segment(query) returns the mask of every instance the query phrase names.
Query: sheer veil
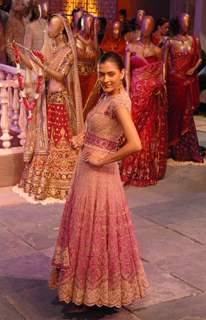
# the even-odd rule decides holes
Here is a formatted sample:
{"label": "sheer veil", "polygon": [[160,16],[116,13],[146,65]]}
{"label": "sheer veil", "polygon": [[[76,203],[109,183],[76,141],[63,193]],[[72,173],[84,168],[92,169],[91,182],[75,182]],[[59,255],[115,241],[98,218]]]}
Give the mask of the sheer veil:
{"label": "sheer veil", "polygon": [[68,24],[66,19],[60,14],[55,14],[55,16],[57,16],[62,20],[67,35],[68,41],[68,43],[72,51],[73,55],[74,62],[72,68],[72,72],[68,78],[67,76],[67,85],[70,89],[70,92],[73,92],[73,97],[75,106],[76,122],[76,128],[77,134],[81,133],[84,129],[84,125],[83,114],[81,90],[78,71],[77,59],[77,55],[76,46],[72,31],[70,25]]}

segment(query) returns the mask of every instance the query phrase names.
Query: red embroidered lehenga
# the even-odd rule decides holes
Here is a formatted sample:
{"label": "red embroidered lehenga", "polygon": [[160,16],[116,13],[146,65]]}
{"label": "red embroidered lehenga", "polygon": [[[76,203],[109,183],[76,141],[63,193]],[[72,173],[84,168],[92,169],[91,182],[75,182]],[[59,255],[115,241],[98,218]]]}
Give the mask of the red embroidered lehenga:
{"label": "red embroidered lehenga", "polygon": [[[72,146],[72,137],[78,133],[80,127],[83,123],[80,86],[79,83],[76,54],[72,46],[71,40],[60,50],[56,52],[52,52],[51,42],[48,37],[45,37],[45,43],[43,49],[44,54],[49,64],[48,66],[54,70],[64,75],[64,84],[57,81],[53,78],[48,78],[48,86],[42,89],[42,93],[37,105],[33,113],[32,122],[28,124],[24,156],[25,166],[19,186],[13,190],[19,193],[30,201],[43,201],[49,202],[59,200],[65,200],[70,188],[73,176],[75,170],[78,153]],[[66,29],[66,23],[62,16],[57,15],[63,20]],[[72,36],[70,31],[67,38],[71,39]],[[35,72],[36,65],[31,61]]]}
{"label": "red embroidered lehenga", "polygon": [[166,171],[167,153],[167,102],[165,90],[162,78],[162,64],[157,57],[151,56],[143,59],[132,53],[131,58],[131,89],[132,113],[132,117],[140,138],[142,145],[142,150],[139,152],[129,156],[123,160],[120,168],[121,172],[121,177],[125,184],[136,186],[147,186],[155,184],[164,177]]}
{"label": "red embroidered lehenga", "polygon": [[125,198],[117,163],[113,163],[100,167],[96,167],[84,161],[84,153],[93,152],[98,152],[103,155],[116,151],[119,139],[122,134],[122,129],[116,117],[115,112],[117,108],[130,108],[130,99],[123,89],[120,94],[112,96],[102,96],[97,104],[88,115],[86,121],[87,130],[82,153],[77,169],[71,191],[64,210],[52,264],[53,268],[49,282],[50,288],[57,288],[59,300],[67,303],[73,302],[77,305],[91,305],[114,307],[120,307],[144,296],[145,289],[148,285],[142,263],[140,259],[129,210]]}
{"label": "red embroidered lehenga", "polygon": [[199,58],[197,42],[193,37],[191,50],[183,52],[171,45],[170,52],[170,57],[171,65],[167,83],[168,91],[168,102],[169,106],[168,115],[169,143],[171,157],[178,161],[186,161],[203,162],[203,158],[200,154],[198,140],[193,115],[199,104],[199,90],[198,79],[196,74],[189,76],[185,73],[196,64]]}

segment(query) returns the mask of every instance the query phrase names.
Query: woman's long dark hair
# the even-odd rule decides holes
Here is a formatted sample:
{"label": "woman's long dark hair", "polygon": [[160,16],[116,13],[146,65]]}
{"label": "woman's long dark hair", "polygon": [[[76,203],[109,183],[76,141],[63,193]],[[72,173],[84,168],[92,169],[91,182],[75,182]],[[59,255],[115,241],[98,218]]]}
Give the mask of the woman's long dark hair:
{"label": "woman's long dark hair", "polygon": [[155,23],[155,27],[153,32],[155,32],[158,28],[160,26],[164,25],[164,24],[169,22],[169,19],[165,17],[160,17],[162,18],[157,19]]}
{"label": "woman's long dark hair", "polygon": [[116,63],[116,65],[120,71],[123,69],[124,69],[124,64],[122,59],[120,55],[115,52],[111,51],[109,52],[107,52],[101,55],[98,61],[98,64],[101,64],[107,62],[105,61],[110,61],[114,63],[115,65]]}
{"label": "woman's long dark hair", "polygon": [[169,34],[170,36],[174,36],[178,34],[180,30],[180,26],[179,22],[178,17],[171,19],[170,23]]}

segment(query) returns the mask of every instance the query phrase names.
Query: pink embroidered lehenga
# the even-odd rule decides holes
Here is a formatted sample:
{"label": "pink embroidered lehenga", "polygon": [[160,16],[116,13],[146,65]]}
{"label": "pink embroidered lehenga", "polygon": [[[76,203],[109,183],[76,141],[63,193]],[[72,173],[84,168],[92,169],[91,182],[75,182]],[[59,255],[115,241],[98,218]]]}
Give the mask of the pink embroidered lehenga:
{"label": "pink embroidered lehenga", "polygon": [[95,305],[99,306],[118,307],[129,304],[135,300],[144,296],[145,290],[148,285],[141,262],[129,211],[121,182],[117,163],[113,163],[97,168],[84,161],[84,153],[96,151],[102,154],[113,152],[117,149],[122,130],[116,118],[115,113],[116,108],[130,108],[130,100],[124,89],[120,94],[113,96],[102,96],[97,104],[88,115],[86,122],[87,129],[83,148],[71,191],[64,210],[52,264],[53,268],[49,282],[50,288],[57,288],[59,300],[67,303],[72,302],[78,305],[84,304],[90,306]]}

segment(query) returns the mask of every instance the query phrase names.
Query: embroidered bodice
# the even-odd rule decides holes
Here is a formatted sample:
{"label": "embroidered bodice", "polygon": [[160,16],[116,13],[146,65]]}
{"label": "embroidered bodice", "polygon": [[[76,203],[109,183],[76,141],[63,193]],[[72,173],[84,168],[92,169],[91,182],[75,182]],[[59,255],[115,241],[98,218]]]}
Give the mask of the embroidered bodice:
{"label": "embroidered bodice", "polygon": [[170,56],[170,70],[175,73],[177,73],[184,76],[187,71],[194,66],[197,61],[198,61],[199,55],[199,51],[197,43],[195,38],[190,37],[189,40],[185,41],[178,40],[174,39],[170,40],[169,46]]}
{"label": "embroidered bodice", "polygon": [[111,96],[106,95],[102,95],[99,100],[96,106],[88,115],[86,121],[86,136],[84,145],[88,145],[97,147],[106,151],[114,151],[118,148],[119,141],[123,133],[121,126],[117,120],[115,112],[117,108],[127,108],[129,111],[131,108],[131,102],[129,97],[124,88],[119,94]]}
{"label": "embroidered bodice", "polygon": [[[49,61],[48,67],[52,68],[54,70],[61,73],[66,77],[69,73],[72,67],[73,61],[73,57],[71,49],[68,45],[66,47],[62,49],[55,54],[53,56],[51,61]],[[57,92],[66,90],[66,88],[65,84],[54,79],[55,78],[50,77],[49,79],[48,90],[49,93],[53,92]]]}

